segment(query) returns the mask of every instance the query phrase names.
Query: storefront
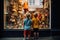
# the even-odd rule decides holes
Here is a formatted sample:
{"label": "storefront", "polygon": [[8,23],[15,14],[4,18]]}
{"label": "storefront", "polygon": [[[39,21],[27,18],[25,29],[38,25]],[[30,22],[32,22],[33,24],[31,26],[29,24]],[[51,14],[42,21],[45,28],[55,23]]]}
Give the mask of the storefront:
{"label": "storefront", "polygon": [[[5,0],[4,3],[5,6],[4,6],[4,17],[5,17],[4,24],[5,27],[4,28],[6,29],[6,27],[8,27],[8,25],[6,25],[7,22],[9,23],[9,21],[6,22],[6,21],[8,17],[6,18],[6,16],[10,15],[9,17],[11,16],[11,14],[16,16],[15,17],[18,17],[19,13],[21,13],[24,14],[23,4],[24,4],[25,0],[18,0],[16,1],[16,0],[11,0],[9,1],[9,0]],[[47,13],[50,15],[48,16],[49,18],[46,19],[46,20],[49,20],[47,21],[48,24],[44,26],[48,26],[47,29],[51,29],[51,25],[50,24],[51,23],[51,17],[50,16],[51,16],[51,4],[50,1],[47,1],[47,0],[38,0],[36,1],[36,0],[26,0],[27,3],[28,3],[28,9],[29,9],[29,12],[33,13],[32,12],[39,11],[39,12],[42,10],[43,11],[45,10]],[[13,28],[12,29],[23,29],[23,27]],[[23,24],[20,23],[19,25],[22,26]],[[46,11],[48,9],[48,12]],[[41,24],[40,26],[42,26]],[[43,29],[45,29],[44,27]],[[10,29],[10,28],[7,28]],[[8,13],[6,14],[6,13]],[[44,12],[45,13],[45,12]],[[16,25],[17,26],[17,25]],[[49,26],[48,25],[49,25]],[[42,29],[42,28],[41,28]]]}

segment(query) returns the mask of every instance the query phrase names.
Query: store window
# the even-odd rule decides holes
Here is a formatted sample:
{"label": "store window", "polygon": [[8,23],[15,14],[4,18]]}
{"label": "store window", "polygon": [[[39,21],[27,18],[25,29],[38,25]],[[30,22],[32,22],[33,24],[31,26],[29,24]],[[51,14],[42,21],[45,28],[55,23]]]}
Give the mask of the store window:
{"label": "store window", "polygon": [[[13,0],[13,2],[11,2],[11,0],[9,1],[8,0],[4,0],[4,29],[24,29],[23,25],[24,26],[23,21],[26,18],[26,15],[24,14],[24,8],[22,2],[24,3],[24,1],[18,3],[18,0],[15,1],[15,0]],[[49,2],[50,0],[46,2],[44,2],[44,0],[27,0],[28,3],[28,6],[30,6],[32,9],[30,13],[31,13],[31,18],[33,18],[34,17],[34,14],[36,12],[38,13],[38,18],[40,18],[39,20],[40,20],[40,24],[39,27],[40,29],[50,29],[51,28],[51,25],[50,24],[51,24],[51,7],[50,6],[51,6],[51,3]],[[34,12],[32,11],[33,10],[33,8],[37,10],[34,10]],[[46,6],[46,4],[48,5]],[[26,7],[26,4],[25,7]],[[29,9],[29,7],[28,8]],[[44,2],[44,3],[43,3]],[[20,4],[21,4],[21,5]],[[43,4],[44,4],[44,5]],[[49,6],[49,7],[48,6]],[[35,7],[35,8],[34,8]],[[27,10],[26,10],[27,11]],[[28,13],[28,12],[27,12]],[[39,14],[40,13],[40,14]]]}

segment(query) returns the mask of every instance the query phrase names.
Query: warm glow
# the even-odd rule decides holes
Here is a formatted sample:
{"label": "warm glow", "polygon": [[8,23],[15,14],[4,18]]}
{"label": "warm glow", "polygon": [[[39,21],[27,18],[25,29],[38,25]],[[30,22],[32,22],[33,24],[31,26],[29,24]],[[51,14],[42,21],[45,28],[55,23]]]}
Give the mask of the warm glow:
{"label": "warm glow", "polygon": [[19,0],[19,2],[22,2],[22,0]]}
{"label": "warm glow", "polygon": [[24,0],[26,1],[28,0]]}

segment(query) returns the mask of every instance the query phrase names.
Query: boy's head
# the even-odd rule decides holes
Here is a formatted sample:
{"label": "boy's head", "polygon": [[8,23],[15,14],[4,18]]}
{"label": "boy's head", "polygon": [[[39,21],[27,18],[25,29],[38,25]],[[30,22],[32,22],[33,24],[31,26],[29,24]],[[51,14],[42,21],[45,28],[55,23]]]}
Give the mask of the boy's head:
{"label": "boy's head", "polygon": [[25,15],[27,16],[25,17],[30,18],[30,14],[29,13]]}
{"label": "boy's head", "polygon": [[34,17],[37,17],[38,16],[37,13],[34,13]]}

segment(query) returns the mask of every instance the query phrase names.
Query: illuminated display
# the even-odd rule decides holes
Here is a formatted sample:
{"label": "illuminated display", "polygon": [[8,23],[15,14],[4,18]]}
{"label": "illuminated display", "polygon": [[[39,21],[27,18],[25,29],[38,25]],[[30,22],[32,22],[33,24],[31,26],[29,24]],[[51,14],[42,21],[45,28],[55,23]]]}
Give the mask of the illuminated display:
{"label": "illuminated display", "polygon": [[[37,16],[39,20],[40,23],[39,26],[40,29],[50,29],[51,28],[49,22],[50,24],[50,18],[51,14],[50,16],[51,12],[50,14],[51,11],[49,6],[52,6],[50,5],[51,3],[50,4],[48,0],[47,1],[41,0],[9,0],[11,1],[7,0],[4,0],[4,29],[24,29],[24,19],[26,18],[26,14],[30,13],[31,17],[30,15],[31,21],[34,16],[34,13],[38,13],[38,16]],[[48,12],[48,10],[49,10],[49,11]]]}

